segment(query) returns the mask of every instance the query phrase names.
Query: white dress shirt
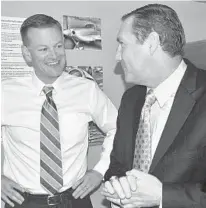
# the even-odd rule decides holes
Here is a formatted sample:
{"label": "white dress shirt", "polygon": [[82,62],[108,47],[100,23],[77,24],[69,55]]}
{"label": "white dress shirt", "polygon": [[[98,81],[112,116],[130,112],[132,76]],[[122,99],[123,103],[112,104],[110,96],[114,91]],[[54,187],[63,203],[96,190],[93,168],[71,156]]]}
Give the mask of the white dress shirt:
{"label": "white dress shirt", "polygon": [[[110,153],[112,149],[114,136],[116,129],[116,124],[117,110],[111,102],[99,88],[95,82],[87,79],[70,75],[64,72],[52,85],[54,87],[53,94],[53,98],[58,110],[59,118],[60,135],[62,155],[63,177],[63,186],[60,192],[69,188],[78,180],[83,177],[87,169],[88,132],[88,122],[94,121],[106,135],[102,147],[103,149],[100,160],[93,169],[104,175],[110,163]],[[4,164],[3,171],[5,175],[27,189],[31,193],[43,194],[47,192],[40,186],[40,127],[41,109],[46,97],[42,90],[45,84],[40,81],[33,72],[32,77],[25,77],[6,80],[2,82],[2,138],[4,150]]]}
{"label": "white dress shirt", "polygon": [[182,60],[178,67],[170,76],[154,89],[154,93],[156,97],[156,102],[152,105],[151,110],[151,118],[150,116],[151,124],[152,145],[152,158],[153,158],[164,128],[166,123],[173,104],[174,98],[180,83],[186,70],[187,65],[186,65],[184,61]]}
{"label": "white dress shirt", "polygon": [[[150,113],[151,113],[150,119],[152,140],[152,158],[153,158],[158,145],[164,128],[166,123],[173,104],[174,98],[178,88],[186,70],[187,66],[183,60],[182,60],[177,69],[165,80],[154,89],[154,93],[156,97],[156,102],[152,105]],[[112,206],[113,208],[120,207],[113,204]],[[161,201],[160,207],[162,207],[162,203]]]}

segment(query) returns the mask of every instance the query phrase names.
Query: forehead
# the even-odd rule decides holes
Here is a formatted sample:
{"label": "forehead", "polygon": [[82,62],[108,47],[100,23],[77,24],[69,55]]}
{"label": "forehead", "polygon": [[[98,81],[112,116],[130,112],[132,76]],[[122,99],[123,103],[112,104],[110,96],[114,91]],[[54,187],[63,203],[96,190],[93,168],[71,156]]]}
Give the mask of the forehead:
{"label": "forehead", "polygon": [[29,42],[29,44],[34,44],[45,45],[54,42],[58,42],[63,40],[63,36],[61,30],[56,26],[54,26],[52,27],[33,28],[29,28],[27,32],[27,38]]}
{"label": "forehead", "polygon": [[125,19],[122,23],[119,30],[117,38],[119,41],[123,41],[136,42],[136,38],[132,31],[132,29],[133,17],[128,17],[130,18]]}

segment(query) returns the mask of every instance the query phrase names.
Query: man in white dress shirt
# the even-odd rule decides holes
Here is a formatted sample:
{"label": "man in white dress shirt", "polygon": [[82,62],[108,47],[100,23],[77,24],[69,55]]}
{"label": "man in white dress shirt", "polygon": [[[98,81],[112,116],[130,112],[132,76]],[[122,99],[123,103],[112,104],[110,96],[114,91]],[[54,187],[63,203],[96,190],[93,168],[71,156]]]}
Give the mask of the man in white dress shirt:
{"label": "man in white dress shirt", "polygon": [[167,6],[158,4],[150,4],[135,10],[123,16],[121,25],[117,39],[119,43],[117,54],[117,61],[120,61],[125,75],[125,80],[136,85],[125,92],[122,99],[117,120],[117,130],[114,141],[114,146],[111,155],[111,161],[110,166],[105,175],[105,186],[102,193],[107,199],[113,203],[113,207],[135,208],[142,207],[185,208],[191,207],[200,208],[206,207],[206,132],[205,124],[206,120],[206,71],[197,68],[190,62],[183,58],[185,39],[184,31],[180,21],[175,11],[171,8]]}
{"label": "man in white dress shirt", "polygon": [[[2,82],[2,136],[4,151],[4,162],[1,191],[1,196],[7,207],[22,207],[27,208],[45,207],[92,208],[89,193],[99,186],[105,173],[108,168],[110,160],[109,156],[112,148],[114,135],[116,130],[116,120],[117,112],[114,106],[104,93],[101,91],[95,82],[85,78],[74,76],[64,72],[66,65],[66,58],[63,39],[62,29],[60,23],[51,17],[43,14],[37,14],[26,19],[21,26],[21,35],[23,43],[22,48],[22,53],[27,64],[33,67],[34,71],[31,77],[25,77],[6,80]],[[92,170],[87,170],[88,132],[88,123],[93,120],[106,135],[102,148],[103,150],[99,161]]]}

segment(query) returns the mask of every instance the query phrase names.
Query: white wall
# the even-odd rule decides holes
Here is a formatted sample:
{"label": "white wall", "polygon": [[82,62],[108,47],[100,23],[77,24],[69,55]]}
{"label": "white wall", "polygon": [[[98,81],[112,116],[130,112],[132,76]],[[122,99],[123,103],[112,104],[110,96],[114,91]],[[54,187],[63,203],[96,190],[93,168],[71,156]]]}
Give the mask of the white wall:
{"label": "white wall", "polygon": [[[102,1],[98,2],[92,1],[66,1],[61,2],[53,1],[25,1],[18,2],[2,1],[2,16],[27,17],[36,13],[44,13],[52,16],[61,21],[62,19],[62,15],[68,15],[98,17],[102,19],[102,25],[103,51],[67,51],[67,59],[68,65],[102,65],[104,68],[104,90],[118,108],[120,99],[124,90],[124,85],[121,79],[121,76],[114,73],[115,66],[115,62],[114,58],[117,45],[116,40],[116,35],[118,31],[121,16],[126,13],[136,8],[151,2],[128,1],[129,2],[121,1]],[[205,25],[206,17],[206,4],[191,2],[157,2],[164,3],[175,9],[179,15],[185,29],[186,37],[188,42],[204,39],[206,39],[206,29]]]}
{"label": "white wall", "polygon": [[[126,13],[132,10],[149,3],[154,3],[155,1],[151,2],[127,1],[104,1],[100,2],[90,1],[78,2],[66,1],[62,2],[52,1],[29,1],[27,2],[23,1],[19,2],[4,1],[1,3],[2,9],[2,16],[27,17],[36,13],[44,13],[52,16],[61,21],[62,19],[62,15],[70,15],[86,17],[97,17],[102,19],[102,35],[103,51],[67,51],[67,59],[68,65],[102,65],[104,70],[104,92],[110,97],[114,104],[118,107],[120,102],[121,97],[125,89],[125,85],[121,78],[121,71],[118,72],[119,69],[115,69],[115,53],[117,45],[116,40],[116,36],[120,23],[121,16]],[[189,42],[206,39],[206,29],[205,25],[206,19],[206,4],[191,2],[169,2],[157,1],[160,3],[168,5],[175,9],[179,16],[185,30],[187,42]],[[100,146],[90,147],[89,156],[89,167],[92,167],[98,159],[101,148]],[[102,198],[98,190],[92,197],[92,200],[95,208],[100,208],[105,207],[102,203]]]}

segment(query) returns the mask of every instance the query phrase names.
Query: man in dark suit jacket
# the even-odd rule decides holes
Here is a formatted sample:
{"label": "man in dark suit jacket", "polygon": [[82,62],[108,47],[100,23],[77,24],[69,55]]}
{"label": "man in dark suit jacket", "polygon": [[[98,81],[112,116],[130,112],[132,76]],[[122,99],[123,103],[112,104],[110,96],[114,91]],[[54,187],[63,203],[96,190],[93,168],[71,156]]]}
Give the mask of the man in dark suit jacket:
{"label": "man in dark suit jacket", "polygon": [[[183,58],[183,50],[185,43],[185,38],[184,31],[175,11],[165,5],[153,4],[142,7],[122,17],[122,24],[118,36],[119,45],[116,58],[120,61],[125,74],[126,81],[137,84],[125,92],[122,98],[117,121],[117,130],[111,155],[111,161],[110,166],[105,175],[105,186],[102,193],[112,202],[113,207],[122,207],[126,208],[147,207],[180,208],[206,208],[206,71],[197,68],[189,61]],[[176,88],[172,95],[156,115],[153,111],[153,122],[157,122],[156,131],[154,126],[151,134],[153,150],[153,154],[148,172],[144,172],[134,167],[134,158],[136,149],[135,145],[138,141],[137,134],[146,97],[147,92],[151,89],[158,94],[158,89],[167,86],[157,100],[156,106],[161,104],[161,99],[163,99],[172,88]]]}

